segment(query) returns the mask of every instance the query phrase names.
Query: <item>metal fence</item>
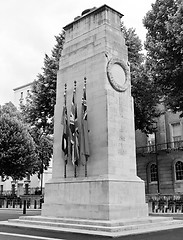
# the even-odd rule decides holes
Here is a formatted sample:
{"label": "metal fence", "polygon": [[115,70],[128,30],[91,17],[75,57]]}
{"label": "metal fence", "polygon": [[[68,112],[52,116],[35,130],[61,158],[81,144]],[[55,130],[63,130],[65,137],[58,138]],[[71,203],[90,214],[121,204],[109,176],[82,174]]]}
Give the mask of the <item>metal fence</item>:
{"label": "metal fence", "polygon": [[[8,190],[0,191],[0,197],[5,196],[3,197],[18,196],[19,198],[18,190],[10,189],[12,190]],[[27,195],[41,195],[41,189],[37,187],[35,188],[29,188],[28,191],[25,189],[24,190],[23,192],[25,192],[22,194]],[[42,195],[44,195],[44,187],[42,190]]]}
{"label": "metal fence", "polygon": [[183,141],[173,141],[175,142],[160,143],[162,144],[143,146],[145,147],[138,147],[136,148],[136,152],[137,154],[141,154],[144,155],[142,154],[152,153],[156,153],[156,148],[158,152],[159,151],[163,151],[163,150],[167,152],[170,152],[172,150],[183,150]]}
{"label": "metal fence", "polygon": [[35,197],[35,195],[27,195],[29,196],[24,195],[26,196],[16,197],[17,196],[11,197],[0,197],[0,208],[16,208],[23,209],[21,208],[26,207],[28,209],[40,209],[42,206],[43,201],[44,203],[44,199],[43,197],[39,195]]}
{"label": "metal fence", "polygon": [[[14,189],[10,190],[2,191],[0,193],[0,208],[23,208],[23,204],[24,206],[26,204],[26,208],[30,208],[34,209],[41,208],[42,204],[44,200],[44,189],[42,189],[42,195],[40,188],[36,187],[38,188],[29,188],[28,191],[24,191],[24,194],[20,195],[18,195],[18,191]],[[25,202],[26,200],[26,203]]]}
{"label": "metal fence", "polygon": [[149,212],[152,213],[183,213],[183,195],[160,195],[156,194],[158,195],[146,195],[146,201],[148,204],[149,208]]}

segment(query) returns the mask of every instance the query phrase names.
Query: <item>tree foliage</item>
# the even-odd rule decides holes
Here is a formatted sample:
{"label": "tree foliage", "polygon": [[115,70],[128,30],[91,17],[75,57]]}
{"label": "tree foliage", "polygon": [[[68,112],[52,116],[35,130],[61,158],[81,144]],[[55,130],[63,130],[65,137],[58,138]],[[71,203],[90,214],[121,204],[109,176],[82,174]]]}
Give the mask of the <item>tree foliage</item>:
{"label": "tree foliage", "polygon": [[35,145],[33,139],[29,133],[28,128],[23,122],[20,115],[12,103],[8,103],[1,107],[0,108],[0,167],[0,175],[5,178],[12,177],[14,180],[23,178],[29,174],[33,174],[37,168],[37,158],[35,152]]}
{"label": "tree foliage", "polygon": [[135,128],[140,130],[146,133],[152,132],[152,126],[154,119],[160,115],[160,113],[157,108],[157,104],[159,103],[159,95],[158,90],[148,73],[145,61],[145,57],[142,53],[142,45],[141,41],[135,32],[135,29],[131,28],[127,29],[123,24],[122,27],[122,31],[123,31],[126,44],[128,47],[128,59],[130,63],[131,78],[132,86],[132,95],[134,99],[135,126]]}
{"label": "tree foliage", "polygon": [[147,51],[147,57],[148,67],[149,73],[154,82],[158,87],[161,93],[165,100],[165,104],[175,112],[183,112],[183,83],[182,79],[183,73],[183,4],[182,0],[157,0],[153,5],[152,3],[152,8],[146,15],[144,19],[144,25],[148,31],[147,33],[146,42],[145,46]]}
{"label": "tree foliage", "polygon": [[11,177],[16,180],[17,179],[21,179],[27,176],[33,174],[38,173],[38,177],[43,171],[43,169],[47,169],[50,160],[52,156],[52,139],[48,136],[44,135],[40,130],[35,127],[33,128],[25,122],[23,115],[18,111],[14,105],[10,102],[1,107],[0,108],[0,137],[0,175],[6,178]]}
{"label": "tree foliage", "polygon": [[59,66],[59,59],[61,55],[62,50],[64,41],[64,32],[55,37],[56,39],[56,44],[53,49],[50,57],[45,53],[43,72],[42,74],[38,74],[37,79],[33,83],[31,96],[27,100],[26,105],[22,106],[22,110],[27,122],[31,123],[31,125],[43,130],[44,132],[49,133],[53,133],[53,122],[54,110],[54,106],[56,102],[56,85],[57,73]]}
{"label": "tree foliage", "polygon": [[50,161],[53,153],[53,140],[51,136],[50,135],[46,135],[42,130],[34,126],[29,130],[32,137],[34,141],[35,145],[35,152],[37,156],[37,170],[38,176],[39,178],[41,173],[42,174],[44,170],[47,170]]}

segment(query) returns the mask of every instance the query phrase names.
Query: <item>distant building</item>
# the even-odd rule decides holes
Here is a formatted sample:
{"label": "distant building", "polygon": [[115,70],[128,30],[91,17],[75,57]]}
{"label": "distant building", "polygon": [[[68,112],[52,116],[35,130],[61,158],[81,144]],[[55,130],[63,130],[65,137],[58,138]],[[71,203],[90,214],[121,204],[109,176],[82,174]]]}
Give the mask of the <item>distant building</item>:
{"label": "distant building", "polygon": [[[35,194],[35,192],[40,190],[41,184],[41,179],[38,178],[36,174],[32,176],[27,176],[27,178],[15,182],[10,177],[9,179],[5,181],[1,177],[0,182],[0,194],[10,195],[15,193],[18,197],[19,196],[26,194]],[[20,104],[25,103],[27,98],[31,92],[32,83],[30,83],[25,85],[18,87],[14,89],[14,104],[18,109],[20,108]],[[51,178],[52,172],[52,160],[50,160],[50,164],[47,170],[44,170],[42,186],[43,186],[43,191],[44,193],[44,188],[45,182],[46,182]]]}
{"label": "distant building", "polygon": [[32,82],[27,84],[26,84],[19,87],[13,89],[14,93],[14,105],[18,108],[21,106],[19,105],[26,102],[26,98],[28,97],[31,92]]}

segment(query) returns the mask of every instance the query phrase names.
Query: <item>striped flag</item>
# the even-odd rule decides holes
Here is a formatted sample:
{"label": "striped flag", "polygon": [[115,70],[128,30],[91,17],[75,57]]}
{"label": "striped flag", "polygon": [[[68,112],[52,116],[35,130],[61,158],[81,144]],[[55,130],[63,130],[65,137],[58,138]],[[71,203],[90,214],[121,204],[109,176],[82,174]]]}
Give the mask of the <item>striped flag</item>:
{"label": "striped flag", "polygon": [[62,118],[62,122],[61,123],[63,126],[62,142],[62,146],[63,158],[66,164],[67,164],[68,158],[68,151],[69,135],[69,130],[68,121],[67,112],[67,108],[65,105],[63,108]]}
{"label": "striped flag", "polygon": [[70,144],[71,158],[73,165],[74,165],[78,166],[79,158],[79,151],[80,153],[79,146],[79,131],[78,127],[77,110],[76,97],[76,93],[75,89],[74,89],[72,101],[71,107],[70,118]]}
{"label": "striped flag", "polygon": [[82,103],[81,110],[81,155],[84,155],[84,161],[81,162],[86,163],[87,159],[87,156],[88,158],[90,154],[89,147],[89,143],[88,128],[88,124],[87,117],[88,117],[87,113],[87,109],[86,92],[86,86],[84,86],[83,91]]}

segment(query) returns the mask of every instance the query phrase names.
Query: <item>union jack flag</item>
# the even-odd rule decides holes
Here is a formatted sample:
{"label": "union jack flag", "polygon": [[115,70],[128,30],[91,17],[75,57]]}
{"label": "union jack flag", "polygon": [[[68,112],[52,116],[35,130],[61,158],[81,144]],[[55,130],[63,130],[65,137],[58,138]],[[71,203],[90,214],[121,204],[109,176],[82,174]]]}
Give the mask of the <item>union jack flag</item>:
{"label": "union jack flag", "polygon": [[70,144],[71,158],[73,165],[74,165],[78,166],[79,158],[79,151],[80,153],[79,146],[79,131],[78,126],[77,111],[76,96],[76,92],[74,88],[72,102],[71,106],[70,119]]}
{"label": "union jack flag", "polygon": [[88,128],[88,124],[87,117],[88,119],[87,109],[86,92],[86,88],[84,85],[83,92],[82,102],[81,111],[81,154],[85,156],[85,159],[83,163],[87,163],[86,162],[87,157],[90,155],[89,147],[89,143]]}
{"label": "union jack flag", "polygon": [[68,150],[69,134],[68,118],[67,113],[67,107],[65,106],[63,106],[62,120],[61,124],[63,125],[62,143],[62,147],[63,157],[66,164],[67,164],[68,158]]}

